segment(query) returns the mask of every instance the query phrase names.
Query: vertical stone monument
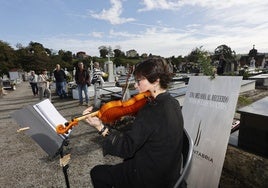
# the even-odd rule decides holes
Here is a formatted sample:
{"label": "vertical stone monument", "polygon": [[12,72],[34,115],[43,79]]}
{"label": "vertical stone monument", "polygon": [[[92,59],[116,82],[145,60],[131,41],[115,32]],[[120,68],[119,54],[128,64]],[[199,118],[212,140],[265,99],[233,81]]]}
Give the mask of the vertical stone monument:
{"label": "vertical stone monument", "polygon": [[230,136],[231,128],[242,80],[242,77],[222,76],[217,76],[214,80],[206,76],[194,76],[190,78],[182,109],[185,128],[194,142],[193,156],[186,180],[189,188],[196,187],[212,187],[210,188],[218,187],[228,142]]}
{"label": "vertical stone monument", "polygon": [[115,82],[114,73],[113,66],[113,62],[111,61],[106,62],[108,63],[108,82],[113,82],[114,83]]}

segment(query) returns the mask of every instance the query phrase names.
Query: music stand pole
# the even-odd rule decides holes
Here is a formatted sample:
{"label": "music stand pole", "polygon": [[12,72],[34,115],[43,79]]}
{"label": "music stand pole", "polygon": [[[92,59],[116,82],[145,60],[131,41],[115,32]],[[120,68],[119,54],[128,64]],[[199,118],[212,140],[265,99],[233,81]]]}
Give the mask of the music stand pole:
{"label": "music stand pole", "polygon": [[63,146],[67,146],[68,145],[68,141],[66,140],[64,140],[59,152],[60,154],[61,159],[60,160],[60,164],[62,167],[63,172],[64,174],[66,185],[67,188],[70,188],[69,180],[67,171],[69,166],[68,161],[69,163],[70,158],[70,154],[64,156],[63,150]]}

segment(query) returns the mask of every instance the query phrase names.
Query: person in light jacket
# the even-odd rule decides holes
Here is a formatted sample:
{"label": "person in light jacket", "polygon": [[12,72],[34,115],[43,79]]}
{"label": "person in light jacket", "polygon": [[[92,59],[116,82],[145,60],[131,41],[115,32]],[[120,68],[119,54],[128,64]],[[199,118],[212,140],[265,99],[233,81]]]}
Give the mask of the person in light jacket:
{"label": "person in light jacket", "polygon": [[37,86],[38,80],[38,75],[35,74],[35,71],[31,71],[31,74],[29,78],[29,83],[30,83],[33,95],[36,96],[38,95],[38,84]]}

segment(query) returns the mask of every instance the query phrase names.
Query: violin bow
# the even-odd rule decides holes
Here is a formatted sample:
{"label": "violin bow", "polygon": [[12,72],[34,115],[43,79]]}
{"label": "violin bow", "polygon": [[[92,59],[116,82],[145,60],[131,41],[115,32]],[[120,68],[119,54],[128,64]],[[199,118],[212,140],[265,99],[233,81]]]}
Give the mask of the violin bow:
{"label": "violin bow", "polygon": [[127,77],[125,86],[122,97],[122,101],[128,100],[126,98],[126,94],[129,87],[129,79],[133,73],[134,71],[134,66],[130,66],[128,73],[128,76]]}

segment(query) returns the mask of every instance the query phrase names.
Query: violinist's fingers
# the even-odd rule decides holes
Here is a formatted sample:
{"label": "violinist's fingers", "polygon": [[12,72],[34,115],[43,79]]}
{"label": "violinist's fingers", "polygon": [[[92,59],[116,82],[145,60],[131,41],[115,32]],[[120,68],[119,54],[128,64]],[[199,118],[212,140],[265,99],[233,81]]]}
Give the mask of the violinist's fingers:
{"label": "violinist's fingers", "polygon": [[90,117],[90,116],[86,118],[86,121],[89,125],[93,127],[97,127],[97,126],[101,125],[101,120],[97,117]]}
{"label": "violinist's fingers", "polygon": [[83,115],[87,114],[91,112],[93,108],[91,105],[90,107],[83,111]]}

